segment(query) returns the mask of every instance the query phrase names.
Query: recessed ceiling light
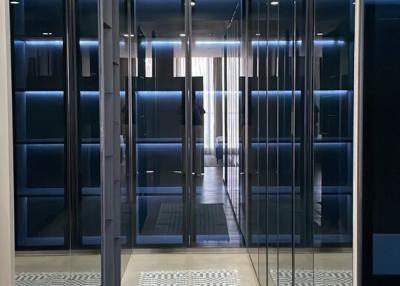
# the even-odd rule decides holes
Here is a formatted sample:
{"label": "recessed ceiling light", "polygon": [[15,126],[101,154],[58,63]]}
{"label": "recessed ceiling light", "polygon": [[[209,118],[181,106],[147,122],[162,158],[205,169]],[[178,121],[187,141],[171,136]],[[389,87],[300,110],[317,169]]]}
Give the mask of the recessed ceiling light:
{"label": "recessed ceiling light", "polygon": [[131,34],[129,37],[129,34],[123,34],[123,36],[127,38],[132,37],[134,37],[134,34]]}
{"label": "recessed ceiling light", "polygon": [[19,1],[10,1],[10,4],[14,5],[18,5],[19,3]]}
{"label": "recessed ceiling light", "polygon": [[186,36],[185,33],[180,33],[179,36],[181,37],[185,37]]}
{"label": "recessed ceiling light", "polygon": [[196,4],[196,2],[195,1],[191,1],[191,6],[195,6]]}
{"label": "recessed ceiling light", "polygon": [[261,33],[256,33],[257,38],[258,37],[261,36]]}
{"label": "recessed ceiling light", "polygon": [[43,32],[42,35],[47,36],[50,34],[46,32]]}
{"label": "recessed ceiling light", "polygon": [[315,35],[319,36],[323,36],[324,34],[325,33],[319,32]]}
{"label": "recessed ceiling light", "polygon": [[270,4],[273,6],[279,5],[279,2],[277,1],[272,1]]}

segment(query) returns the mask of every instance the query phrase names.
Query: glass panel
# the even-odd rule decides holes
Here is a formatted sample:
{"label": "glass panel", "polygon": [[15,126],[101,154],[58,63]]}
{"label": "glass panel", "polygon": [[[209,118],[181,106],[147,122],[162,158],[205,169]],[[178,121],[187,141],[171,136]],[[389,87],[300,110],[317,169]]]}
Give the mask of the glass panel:
{"label": "glass panel", "polygon": [[79,124],[80,146],[80,186],[79,199],[80,205],[78,209],[79,219],[78,223],[80,238],[79,245],[83,248],[91,248],[100,249],[101,222],[100,219],[100,138],[99,119],[98,54],[97,3],[82,0],[78,2],[77,37],[79,41],[78,56],[78,85],[80,98],[79,103]]}
{"label": "glass panel", "polygon": [[225,62],[226,67],[225,71],[226,109],[226,146],[225,161],[227,174],[226,181],[227,194],[231,203],[231,207],[242,234],[245,236],[246,230],[246,199],[244,195],[244,158],[243,156],[244,150],[244,74],[243,59],[245,46],[244,39],[244,25],[243,21],[244,17],[244,9],[242,1],[232,1],[231,5],[236,6],[232,13],[232,17],[226,29]]}
{"label": "glass panel", "polygon": [[314,152],[313,203],[313,223],[314,231],[313,235],[315,252],[315,283],[323,283],[318,280],[320,276],[318,272],[323,271],[344,273],[351,278],[352,262],[352,171],[353,159],[352,155],[353,89],[354,5],[352,0],[344,0],[329,2],[316,0],[315,12],[314,69],[314,136],[313,148]]}
{"label": "glass panel", "polygon": [[309,127],[305,123],[305,118],[309,117],[308,111],[305,107],[306,100],[305,83],[308,77],[304,75],[304,72],[307,59],[305,55],[306,51],[306,20],[305,13],[307,1],[296,1],[295,10],[296,23],[295,49],[296,47],[295,82],[295,111],[293,131],[295,131],[293,135],[295,144],[294,172],[295,176],[294,185],[294,204],[293,208],[294,220],[294,270],[295,275],[294,279],[295,285],[300,280],[313,286],[314,260],[314,253],[312,241],[312,232],[313,228],[312,223],[312,191],[305,184],[307,167],[305,162],[309,152],[305,150],[307,145],[307,131]]}
{"label": "glass panel", "polygon": [[249,77],[248,81],[249,89],[249,102],[250,106],[249,111],[249,149],[248,153],[249,169],[249,208],[248,251],[259,281],[261,280],[260,276],[259,255],[261,235],[260,228],[260,213],[262,209],[262,201],[261,199],[264,194],[264,190],[260,184],[260,152],[263,146],[260,140],[260,106],[263,105],[259,102],[263,99],[259,91],[260,87],[259,68],[260,60],[259,56],[261,47],[258,43],[262,40],[256,37],[260,37],[259,24],[259,5],[258,1],[254,1],[250,10],[249,19],[249,29],[248,31],[249,37],[254,44],[250,46],[252,51],[248,53],[248,59],[251,64],[247,67]]}
{"label": "glass panel", "polygon": [[[232,206],[239,205],[239,196],[234,199],[227,194],[223,174],[223,123],[232,124],[231,119],[239,123],[238,105],[235,118],[227,117],[222,102],[224,97],[228,106],[234,102],[239,103],[239,98],[237,90],[233,96],[227,94],[227,77],[231,77],[233,85],[238,86],[239,78],[239,62],[240,58],[236,58],[236,74],[234,74],[226,67],[228,51],[240,52],[241,42],[240,25],[241,21],[240,16],[242,9],[240,2],[236,0],[217,3],[204,0],[197,0],[192,9],[192,72],[193,106],[193,133],[195,138],[196,146],[194,153],[193,167],[196,189],[193,229],[195,234],[195,245],[212,246],[240,246],[241,236],[238,228],[237,221],[239,211],[237,206],[235,213]],[[227,29],[236,29],[235,39],[231,38],[227,39],[226,23],[232,20],[232,27]],[[239,175],[239,162],[235,163],[237,175]]]}
{"label": "glass panel", "polygon": [[[80,0],[77,3],[76,25],[77,41],[77,64],[78,102],[78,122],[79,142],[80,146],[79,151],[79,170],[80,174],[79,181],[78,199],[72,199],[72,204],[71,229],[74,233],[73,240],[74,249],[73,253],[75,263],[72,264],[74,272],[79,272],[84,275],[94,272],[100,275],[101,271],[101,256],[100,249],[101,233],[100,168],[99,108],[98,75],[98,52],[97,5],[95,2]],[[84,253],[82,249],[94,249],[93,253]],[[93,281],[94,285],[100,285],[100,280]],[[76,263],[79,261],[85,261],[85,263]]]}
{"label": "glass panel", "polygon": [[278,112],[276,122],[278,131],[277,138],[277,191],[278,241],[279,284],[287,283],[292,284],[293,278],[292,274],[293,268],[293,227],[293,183],[294,178],[293,173],[293,168],[294,144],[292,136],[292,109],[295,96],[294,83],[294,54],[293,52],[296,47],[294,45],[294,2],[289,0],[281,0],[277,6],[279,11],[278,36],[279,49],[278,50],[276,87],[277,85],[277,96],[276,103]]}
{"label": "glass panel", "polygon": [[120,26],[120,88],[121,110],[121,131],[120,135],[121,157],[120,156],[121,164],[120,172],[121,180],[121,207],[120,211],[121,225],[121,244],[122,248],[121,253],[121,276],[125,273],[130,258],[132,253],[133,242],[134,216],[132,211],[134,198],[130,181],[132,175],[130,172],[130,163],[129,136],[130,132],[129,125],[129,99],[131,90],[129,84],[131,77],[130,71],[132,67],[130,61],[132,45],[133,45],[133,37],[130,14],[133,12],[129,0],[120,0],[119,14]]}
{"label": "glass panel", "polygon": [[279,268],[279,248],[278,250],[280,236],[279,233],[279,192],[278,169],[278,139],[279,133],[278,126],[279,118],[278,101],[279,97],[278,74],[277,66],[279,63],[279,18],[279,4],[273,3],[270,0],[267,4],[267,31],[266,35],[267,57],[266,103],[267,117],[267,149],[266,153],[267,171],[267,235],[268,257],[267,261],[269,277],[269,284],[275,284],[279,285],[279,278],[278,274]]}
{"label": "glass panel", "polygon": [[[14,20],[13,25],[13,45],[14,99],[15,113],[14,118],[16,143],[16,206],[17,220],[16,243],[17,249],[44,246],[50,246],[63,248],[69,244],[65,238],[66,221],[64,203],[65,176],[64,169],[65,162],[64,153],[64,89],[65,83],[63,37],[64,30],[63,15],[63,1],[54,1],[51,6],[44,9],[51,9],[61,17],[50,21],[46,14],[40,11],[45,8],[34,1],[25,1],[11,7]],[[51,201],[54,207],[44,210],[42,206]]]}
{"label": "glass panel", "polygon": [[[237,105],[237,99],[240,89],[238,83],[240,64],[239,56],[240,50],[238,47],[227,47],[226,52],[226,83],[227,127],[227,135],[226,133],[227,141],[226,161],[227,175],[227,191],[232,203],[233,211],[237,217],[239,213],[238,201],[239,179],[239,170],[236,166],[238,161],[238,138],[237,131],[239,127]],[[227,41],[233,41],[238,39],[238,19],[236,18],[231,27],[227,31]]]}
{"label": "glass panel", "polygon": [[182,244],[184,223],[183,208],[183,162],[184,106],[185,82],[184,73],[181,68],[185,53],[185,49],[180,34],[184,32],[184,11],[182,1],[154,1],[136,0],[135,5],[135,50],[134,84],[136,135],[136,243],[141,245],[146,244]]}
{"label": "glass panel", "polygon": [[258,279],[261,285],[267,285],[267,243],[267,190],[266,186],[267,180],[267,137],[267,100],[266,84],[267,44],[267,5],[262,1],[253,1],[251,12],[249,16],[249,29],[248,33],[250,42],[248,46],[252,50],[248,55],[248,67],[249,103],[250,107],[249,112],[249,138],[250,142],[249,159],[249,193],[250,197],[249,214],[249,250],[252,261],[258,275]]}
{"label": "glass panel", "polygon": [[[257,116],[254,121],[250,121],[252,126],[257,126],[257,133],[255,145],[257,165],[256,177],[258,181],[255,184],[254,189],[251,189],[251,193],[254,197],[252,201],[254,206],[257,206],[258,215],[257,216],[258,221],[257,226],[254,232],[256,234],[258,246],[258,271],[259,281],[261,285],[268,285],[268,280],[269,274],[267,260],[267,228],[268,224],[267,219],[267,175],[268,171],[267,160],[267,122],[267,72],[267,30],[268,26],[267,19],[267,6],[263,0],[254,1],[258,8],[252,10],[257,11],[257,26],[249,32],[253,53],[253,71],[252,78],[258,81],[255,87],[253,86],[249,77],[249,85],[250,89],[249,94],[252,102],[256,101],[257,111]],[[255,110],[253,107],[249,113],[252,114]]]}
{"label": "glass panel", "polygon": [[[68,230],[68,205],[66,200],[65,143],[65,64],[64,47],[65,19],[64,8],[65,4],[64,0],[44,1],[26,0],[10,2],[12,47],[14,121],[15,207],[15,216],[16,274],[17,280],[36,278],[44,273],[61,272],[67,274],[70,270],[69,252],[56,250],[70,250],[70,234]],[[51,256],[47,254],[33,255],[32,250],[54,250],[55,255]],[[20,250],[26,251],[25,255],[20,255]],[[51,10],[52,17],[48,17]],[[63,278],[68,279],[69,275]]]}

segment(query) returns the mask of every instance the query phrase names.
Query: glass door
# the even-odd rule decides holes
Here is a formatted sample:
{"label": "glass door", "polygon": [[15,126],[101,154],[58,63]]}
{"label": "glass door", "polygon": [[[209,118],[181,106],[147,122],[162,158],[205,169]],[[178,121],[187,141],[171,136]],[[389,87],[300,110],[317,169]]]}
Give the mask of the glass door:
{"label": "glass door", "polygon": [[[192,245],[201,246],[241,246],[242,236],[239,226],[240,218],[245,215],[241,208],[244,200],[243,189],[240,184],[244,179],[244,172],[240,168],[243,164],[243,133],[244,81],[243,57],[244,43],[244,4],[237,0],[219,2],[203,0],[196,0],[191,7],[191,24],[192,28],[191,43],[192,47],[190,56],[191,64],[192,102],[192,129],[194,145],[192,170],[194,189],[191,197],[192,203]],[[224,179],[224,169],[226,174]]]}
{"label": "glass door", "polygon": [[184,241],[185,218],[184,213],[184,155],[185,113],[184,97],[185,93],[185,75],[184,71],[185,55],[184,37],[185,33],[185,15],[182,1],[157,1],[135,0],[134,5],[135,9],[134,24],[133,81],[135,145],[136,209],[136,230],[135,241],[137,245],[182,245]]}
{"label": "glass door", "polygon": [[[244,7],[242,1],[235,0],[218,3],[205,0],[190,1],[154,2],[135,0],[134,5],[133,66],[134,127],[135,147],[134,152],[136,184],[136,214],[135,245],[209,245],[239,246],[243,238],[239,225],[246,226],[246,198],[244,188],[244,67]],[[189,98],[184,98],[187,88]]]}

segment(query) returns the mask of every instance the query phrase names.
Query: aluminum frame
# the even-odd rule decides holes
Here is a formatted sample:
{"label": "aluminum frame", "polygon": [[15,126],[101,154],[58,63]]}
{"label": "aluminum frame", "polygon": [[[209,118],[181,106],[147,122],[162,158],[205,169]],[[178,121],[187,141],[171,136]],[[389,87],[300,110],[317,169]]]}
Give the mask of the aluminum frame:
{"label": "aluminum frame", "polygon": [[101,254],[101,264],[102,286],[118,286],[121,282],[121,261],[120,220],[120,118],[120,98],[119,94],[120,90],[119,86],[120,82],[119,51],[119,0],[98,0],[99,57],[100,117],[100,147],[101,169]]}

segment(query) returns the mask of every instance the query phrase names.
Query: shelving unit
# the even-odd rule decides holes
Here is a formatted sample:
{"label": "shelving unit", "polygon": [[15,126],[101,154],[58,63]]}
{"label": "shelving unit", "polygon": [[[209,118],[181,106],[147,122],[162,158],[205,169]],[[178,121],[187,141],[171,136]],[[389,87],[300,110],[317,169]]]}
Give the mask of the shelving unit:
{"label": "shelving unit", "polygon": [[[77,71],[78,91],[73,94],[66,94],[67,87],[66,26],[67,19],[65,9],[65,0],[56,0],[48,2],[21,1],[10,8],[13,14],[12,33],[13,55],[14,114],[16,213],[16,249],[59,248],[68,248],[71,242],[76,247],[82,247],[100,245],[100,183],[99,160],[98,69],[97,9],[96,2],[77,1],[78,14],[77,29]],[[66,140],[70,135],[66,124],[75,119],[79,125],[76,147],[70,146],[78,151],[78,188],[67,189],[67,167],[67,144],[75,145]],[[71,97],[76,102],[78,110],[77,118],[71,118],[67,110],[67,104],[71,104]],[[49,18],[49,10],[53,14]],[[71,217],[72,212],[77,215]]]}
{"label": "shelving unit", "polygon": [[[316,131],[313,144],[314,156],[314,199],[318,199],[321,207],[321,228],[315,227],[314,238],[315,243],[340,246],[344,247],[351,244],[352,222],[352,100],[353,92],[349,90],[315,90],[314,95],[315,101],[318,102],[319,110],[316,116],[320,116],[315,127]],[[274,122],[269,122],[269,138],[265,138],[266,122],[261,121],[259,127],[261,131],[253,130],[251,134],[257,134],[262,137],[251,137],[251,153],[260,157],[259,166],[253,167],[266,172],[258,175],[259,182],[251,182],[251,195],[254,204],[269,197],[269,207],[276,208],[275,213],[279,210],[280,218],[284,217],[291,204],[292,184],[291,167],[284,164],[291,162],[292,146],[290,135],[291,113],[286,110],[291,108],[293,91],[289,90],[272,90],[268,91],[252,90],[251,95],[252,110],[256,110],[259,105],[261,115],[268,113],[273,115],[268,118]],[[254,229],[252,236],[256,243],[290,243],[291,221],[287,220],[280,223],[280,236],[273,234],[267,234],[266,230]],[[300,186],[300,181],[296,181],[294,193],[295,197],[296,217],[301,221],[302,213],[306,212],[301,202],[302,192]],[[274,181],[277,170],[272,166],[266,166],[267,150],[269,159],[280,158],[279,181]],[[294,94],[297,113],[299,113],[302,94],[300,90],[295,90]],[[300,158],[301,138],[296,138],[295,143],[296,161]],[[296,243],[300,243],[302,230],[300,225],[296,225]],[[257,113],[253,113],[251,123],[257,122]],[[271,220],[268,227],[272,229],[277,229]],[[269,111],[266,110],[266,101],[268,96]],[[266,176],[270,177],[268,186],[266,186]],[[300,135],[300,129],[296,125],[296,133]],[[279,131],[273,129],[279,126]],[[279,119],[279,125],[275,122]],[[264,214],[263,208],[259,208]],[[341,225],[337,225],[340,220]],[[253,164],[257,164],[256,160]]]}

